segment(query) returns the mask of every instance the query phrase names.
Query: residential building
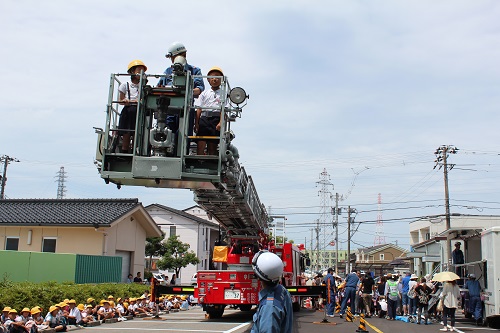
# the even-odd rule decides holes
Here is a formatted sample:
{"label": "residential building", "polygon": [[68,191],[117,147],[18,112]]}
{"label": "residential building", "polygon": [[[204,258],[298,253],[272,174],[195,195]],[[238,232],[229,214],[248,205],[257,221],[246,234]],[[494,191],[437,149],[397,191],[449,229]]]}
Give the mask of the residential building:
{"label": "residential building", "polygon": [[121,257],[121,271],[122,281],[125,282],[128,274],[132,273],[135,277],[137,271],[143,273],[144,269],[145,243],[146,237],[161,237],[161,231],[142,205],[137,199],[9,199],[0,201],[0,249],[14,251],[66,253],[105,256],[114,256]]}
{"label": "residential building", "polygon": [[445,263],[446,259],[446,246],[447,236],[451,241],[450,254],[454,247],[454,243],[460,242],[464,251],[466,262],[481,260],[481,255],[479,251],[480,234],[484,230],[496,226],[500,226],[500,216],[487,215],[466,215],[452,214],[450,217],[450,230],[446,229],[446,219],[445,215],[423,218],[410,223],[410,240],[411,250],[406,256],[413,258],[415,271],[419,275],[425,275],[441,268],[441,263]]}
{"label": "residential building", "polygon": [[355,251],[356,257],[355,261],[353,264],[353,269],[373,272],[376,276],[402,269],[407,270],[409,269],[409,263],[405,260],[406,250],[394,244],[382,244],[370,247],[360,248]]}
{"label": "residential building", "polygon": [[[199,265],[189,265],[181,270],[179,279],[181,284],[190,284],[192,276],[199,270],[203,270],[213,268],[211,261],[214,243],[219,239],[219,224],[214,220],[210,220],[198,216],[206,216],[202,208],[198,206],[191,207],[185,210],[196,213],[196,216],[184,211],[158,204],[153,204],[146,207],[148,213],[165,234],[165,238],[175,235],[179,235],[179,240],[190,245],[190,249],[195,253],[200,260]],[[161,271],[170,277],[173,271]],[[153,261],[153,267],[151,267],[153,271],[157,269]],[[154,258],[155,261],[159,258]]]}

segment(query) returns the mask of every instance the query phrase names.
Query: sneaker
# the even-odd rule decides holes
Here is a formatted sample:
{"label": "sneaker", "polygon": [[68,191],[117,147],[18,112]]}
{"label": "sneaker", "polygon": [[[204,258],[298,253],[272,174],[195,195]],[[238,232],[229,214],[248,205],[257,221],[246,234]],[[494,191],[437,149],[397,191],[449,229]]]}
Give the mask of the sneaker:
{"label": "sneaker", "polygon": [[343,318],[343,314],[339,314],[339,318],[343,319],[341,318]]}
{"label": "sneaker", "polygon": [[446,327],[442,328],[441,327],[440,331],[448,331],[448,328]]}
{"label": "sneaker", "polygon": [[333,319],[334,315],[335,314],[330,314],[332,315],[328,314],[325,316],[332,317]]}

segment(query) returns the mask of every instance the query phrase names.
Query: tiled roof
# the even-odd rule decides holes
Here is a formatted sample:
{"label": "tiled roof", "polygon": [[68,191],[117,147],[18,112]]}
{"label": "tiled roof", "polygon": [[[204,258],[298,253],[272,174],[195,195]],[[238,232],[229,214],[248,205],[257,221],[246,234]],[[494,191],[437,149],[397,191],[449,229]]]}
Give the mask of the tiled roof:
{"label": "tiled roof", "polygon": [[137,199],[9,199],[5,200],[0,200],[0,225],[40,225],[44,226],[57,225],[87,225],[94,226],[96,223],[102,226],[110,224],[128,212],[141,205]]}
{"label": "tiled roof", "polygon": [[[195,222],[213,226],[219,226],[217,223],[207,220],[201,218],[183,211],[159,204],[152,204],[148,206],[147,205],[146,210],[150,207],[155,206],[162,209],[170,212],[184,217],[191,220],[195,221]],[[194,207],[189,207],[192,208],[197,206],[192,206]]]}

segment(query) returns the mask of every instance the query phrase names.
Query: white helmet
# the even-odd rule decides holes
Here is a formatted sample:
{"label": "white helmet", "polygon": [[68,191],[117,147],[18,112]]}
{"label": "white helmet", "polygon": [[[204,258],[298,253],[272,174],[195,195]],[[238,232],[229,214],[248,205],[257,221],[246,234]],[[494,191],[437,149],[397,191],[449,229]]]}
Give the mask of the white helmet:
{"label": "white helmet", "polygon": [[172,57],[179,54],[183,53],[187,51],[184,45],[185,44],[183,44],[179,42],[174,42],[168,49],[166,56],[168,58]]}
{"label": "white helmet", "polygon": [[252,261],[252,266],[254,271],[259,278],[264,281],[270,282],[274,282],[278,281],[281,277],[283,273],[283,262],[276,254],[269,252],[265,250],[260,250],[254,257]]}

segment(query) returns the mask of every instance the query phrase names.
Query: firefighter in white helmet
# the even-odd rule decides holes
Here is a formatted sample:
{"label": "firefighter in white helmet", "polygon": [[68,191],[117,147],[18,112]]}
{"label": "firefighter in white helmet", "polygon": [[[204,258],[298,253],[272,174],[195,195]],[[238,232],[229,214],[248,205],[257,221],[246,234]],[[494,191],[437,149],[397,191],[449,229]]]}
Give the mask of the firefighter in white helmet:
{"label": "firefighter in white helmet", "polygon": [[264,287],[259,293],[259,305],[257,311],[253,317],[254,324],[250,333],[259,333],[263,332],[278,333],[287,333],[292,332],[293,322],[293,313],[291,297],[289,293],[279,282],[283,273],[283,262],[276,254],[263,250],[254,255],[252,262],[252,266],[255,273],[262,282]]}
{"label": "firefighter in white helmet", "polygon": [[[202,74],[201,69],[195,66],[190,65],[186,61],[187,54],[187,50],[183,43],[177,42],[173,42],[168,49],[165,57],[170,59],[173,65],[177,57],[183,57],[181,63],[184,63],[186,70],[190,71],[192,75],[201,76]],[[170,65],[163,73],[168,76],[160,78],[157,86],[170,86],[172,83],[172,75],[173,69]],[[204,83],[202,78],[200,77],[194,79],[193,96],[195,97],[199,96],[204,89]]]}
{"label": "firefighter in white helmet", "polygon": [[[170,59],[172,64],[177,63],[183,64],[185,70],[190,72],[192,76],[198,76],[193,79],[193,97],[197,98],[205,88],[202,76],[201,69],[195,66],[190,65],[186,60],[187,50],[183,43],[177,42],[173,42],[168,49],[165,57]],[[161,78],[158,83],[158,86],[172,86],[172,79],[173,67],[169,66],[164,72],[166,76]],[[167,126],[175,133],[177,133],[179,126],[179,120],[178,116],[167,116]],[[195,118],[195,110],[190,108],[188,119],[188,136],[193,135],[193,130]],[[189,149],[189,141],[188,139],[187,149]]]}

